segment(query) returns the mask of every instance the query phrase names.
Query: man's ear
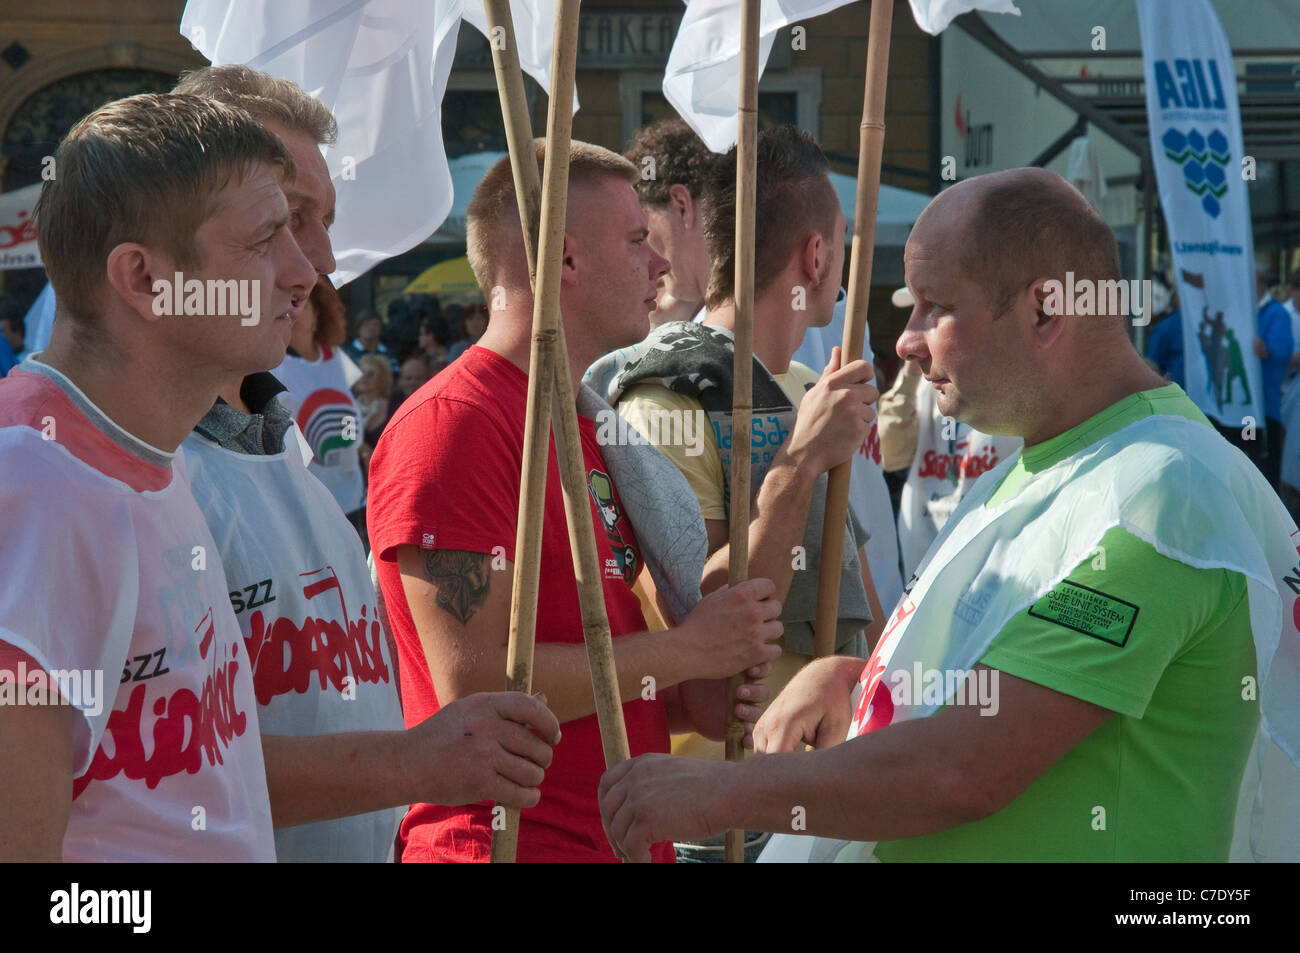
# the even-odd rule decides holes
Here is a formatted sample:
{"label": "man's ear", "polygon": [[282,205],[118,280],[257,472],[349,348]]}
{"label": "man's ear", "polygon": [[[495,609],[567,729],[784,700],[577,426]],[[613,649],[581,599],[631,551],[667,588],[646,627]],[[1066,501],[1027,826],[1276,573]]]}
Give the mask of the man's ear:
{"label": "man's ear", "polygon": [[1057,340],[1065,329],[1067,320],[1073,320],[1073,302],[1068,300],[1060,280],[1041,278],[1033,281],[1026,289],[1022,299],[1027,301],[1035,313],[1034,322],[1034,333],[1041,345],[1048,346]]}
{"label": "man's ear", "polygon": [[698,210],[689,190],[683,184],[672,184],[669,189],[670,202],[682,219],[685,229],[691,229],[696,227],[697,216]]}
{"label": "man's ear", "polygon": [[829,250],[829,244],[824,240],[823,236],[814,229],[810,233],[801,249],[798,261],[801,277],[805,279],[809,288],[816,288],[820,283],[819,279],[826,265],[826,261]]}
{"label": "man's ear", "polygon": [[172,314],[176,297],[183,298],[183,289],[174,289],[176,269],[148,248],[136,243],[125,242],[113,247],[106,260],[106,278],[110,287],[129,308],[147,320],[152,321]]}

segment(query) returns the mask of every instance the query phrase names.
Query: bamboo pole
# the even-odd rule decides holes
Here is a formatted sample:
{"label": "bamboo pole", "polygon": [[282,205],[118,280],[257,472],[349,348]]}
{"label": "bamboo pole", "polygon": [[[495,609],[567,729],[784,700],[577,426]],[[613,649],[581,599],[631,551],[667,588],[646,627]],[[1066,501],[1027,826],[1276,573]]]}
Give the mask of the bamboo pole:
{"label": "bamboo pole", "polygon": [[[520,506],[516,541],[506,684],[507,690],[530,692],[535,635],[545,490],[559,321],[559,301],[572,119],[572,96],[575,77],[579,0],[560,0],[556,10],[548,124],[548,151],[542,192],[528,392],[526,411]],[[512,863],[516,857],[519,821],[519,809],[505,809],[505,828],[493,831],[491,861]]]}
{"label": "bamboo pole", "polygon": [[[572,390],[563,322],[556,321],[557,331],[553,377],[552,418],[586,646],[607,769],[630,756],[612,646],[612,634],[604,601],[601,566],[590,508],[575,400]],[[536,284],[536,259],[535,242],[539,227],[538,195],[541,188],[533,151],[531,125],[516,48],[508,0],[485,0],[489,30],[500,25],[506,42],[493,52],[517,196],[522,196],[519,206],[531,281]]]}
{"label": "bamboo pole", "polygon": [[517,49],[509,0],[484,0],[486,22],[491,36],[499,27],[504,41],[491,43],[496,80],[520,217],[525,239],[525,250],[531,285],[536,286],[537,244],[540,224],[540,179],[534,154],[532,126]]}
{"label": "bamboo pole", "polygon": [[[863,356],[865,326],[871,279],[885,125],[884,114],[893,0],[872,0],[870,14],[863,115],[860,127],[859,157],[846,321],[842,346],[842,362],[846,364]],[[815,634],[815,656],[833,655],[838,617],[841,554],[847,514],[852,459],[832,468],[828,482],[822,540]]]}
{"label": "bamboo pole", "polygon": [[[732,422],[732,450],[729,519],[729,582],[732,587],[748,579],[751,469],[751,450],[754,279],[754,243],[757,112],[759,0],[744,0],[741,19],[740,96],[738,107],[738,123],[734,289],[735,305],[734,376]],[[738,762],[744,759],[744,725],[734,714],[736,690],[745,677],[742,671],[727,681],[725,753],[728,761]],[[743,830],[726,831],[724,857],[727,863],[743,863]]]}

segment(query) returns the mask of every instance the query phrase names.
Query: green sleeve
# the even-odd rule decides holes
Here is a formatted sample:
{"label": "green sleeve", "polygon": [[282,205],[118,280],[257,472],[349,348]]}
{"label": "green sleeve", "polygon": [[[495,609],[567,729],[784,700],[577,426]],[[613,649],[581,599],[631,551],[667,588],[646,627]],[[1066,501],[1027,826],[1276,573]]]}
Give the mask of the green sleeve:
{"label": "green sleeve", "polygon": [[1012,618],[995,638],[981,660],[987,666],[1126,715],[1142,718],[1157,686],[1170,663],[1226,624],[1250,628],[1244,576],[1227,570],[1194,568],[1158,553],[1153,546],[1117,526],[1106,533],[1097,549],[1048,594]]}

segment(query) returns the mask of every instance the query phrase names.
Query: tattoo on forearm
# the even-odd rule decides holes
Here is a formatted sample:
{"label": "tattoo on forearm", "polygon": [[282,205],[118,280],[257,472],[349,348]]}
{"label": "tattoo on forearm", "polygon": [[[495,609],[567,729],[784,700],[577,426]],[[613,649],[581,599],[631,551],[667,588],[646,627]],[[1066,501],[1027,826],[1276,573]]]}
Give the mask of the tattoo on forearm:
{"label": "tattoo on forearm", "polygon": [[489,555],[463,551],[436,550],[424,552],[426,577],[437,589],[436,601],[438,605],[465,625],[485,599],[490,586]]}

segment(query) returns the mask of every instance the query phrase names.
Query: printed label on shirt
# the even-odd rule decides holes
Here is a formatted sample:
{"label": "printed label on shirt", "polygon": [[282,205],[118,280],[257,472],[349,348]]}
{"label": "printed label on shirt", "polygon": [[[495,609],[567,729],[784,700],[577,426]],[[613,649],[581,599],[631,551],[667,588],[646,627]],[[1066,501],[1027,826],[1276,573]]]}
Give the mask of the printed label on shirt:
{"label": "printed label on shirt", "polygon": [[[254,611],[245,644],[252,664],[256,697],[260,706],[283,694],[323,690],[330,686],[337,692],[345,691],[349,684],[390,682],[390,673],[381,651],[382,634],[376,611],[371,617],[370,608],[362,602],[357,618],[350,615],[341,583],[332,565],[298,575],[304,602],[320,597],[324,600],[303,619],[279,615],[275,608]],[[338,611],[328,602],[333,597],[339,601]]]}
{"label": "printed label on shirt", "polygon": [[182,686],[146,704],[146,698],[154,692],[153,682],[141,682],[132,688],[124,708],[113,708],[103,740],[88,770],[73,782],[72,797],[77,798],[92,780],[110,780],[122,772],[130,780],[144,780],[149,789],[155,789],[162,779],[184,772],[197,774],[205,760],[212,766],[223,764],[234,739],[245,734],[248,714],[238,708],[236,677],[240,666],[238,641],[230,643],[229,650],[217,641],[214,612],[209,608],[195,631],[199,639],[199,653],[207,673],[197,695],[191,686]]}
{"label": "printed label on shirt", "polygon": [[421,547],[425,549],[432,549],[435,545],[435,533],[422,533]]}
{"label": "printed label on shirt", "polygon": [[636,550],[624,539],[618,524],[625,518],[615,499],[613,485],[608,475],[597,469],[589,469],[588,474],[588,488],[597,509],[614,557],[617,572],[611,573],[609,560],[606,561],[605,576],[620,576],[630,585],[634,579],[638,570]]}
{"label": "printed label on shirt", "polygon": [[1029,608],[1029,615],[1052,622],[1120,647],[1124,646],[1135,622],[1138,611],[1137,606],[1093,589],[1068,581],[1064,581]]}

